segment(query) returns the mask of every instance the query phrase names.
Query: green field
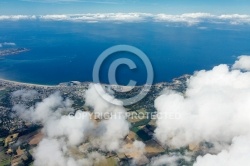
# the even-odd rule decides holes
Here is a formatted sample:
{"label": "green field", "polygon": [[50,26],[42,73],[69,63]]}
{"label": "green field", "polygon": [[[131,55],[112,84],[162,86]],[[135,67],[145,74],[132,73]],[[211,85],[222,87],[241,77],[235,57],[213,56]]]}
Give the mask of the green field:
{"label": "green field", "polygon": [[0,153],[0,166],[6,166],[10,165],[10,157],[5,154],[3,149],[1,149],[2,151]]}

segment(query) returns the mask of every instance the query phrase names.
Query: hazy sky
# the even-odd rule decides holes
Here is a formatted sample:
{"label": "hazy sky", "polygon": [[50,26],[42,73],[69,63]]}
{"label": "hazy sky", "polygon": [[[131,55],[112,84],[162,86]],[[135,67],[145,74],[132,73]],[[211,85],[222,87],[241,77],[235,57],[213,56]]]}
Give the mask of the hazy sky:
{"label": "hazy sky", "polygon": [[207,12],[215,14],[234,13],[243,14],[250,14],[250,1],[248,0],[188,0],[0,0],[0,15],[9,14],[70,14],[81,13],[114,12],[138,12],[159,13],[178,14],[192,12]]}

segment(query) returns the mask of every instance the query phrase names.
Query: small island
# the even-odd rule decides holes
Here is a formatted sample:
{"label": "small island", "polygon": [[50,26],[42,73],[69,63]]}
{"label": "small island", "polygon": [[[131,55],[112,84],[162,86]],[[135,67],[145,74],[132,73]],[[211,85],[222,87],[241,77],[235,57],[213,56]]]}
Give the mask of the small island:
{"label": "small island", "polygon": [[29,49],[25,48],[10,48],[12,49],[8,49],[0,50],[0,56],[4,56],[13,55],[20,54],[20,53],[29,51]]}

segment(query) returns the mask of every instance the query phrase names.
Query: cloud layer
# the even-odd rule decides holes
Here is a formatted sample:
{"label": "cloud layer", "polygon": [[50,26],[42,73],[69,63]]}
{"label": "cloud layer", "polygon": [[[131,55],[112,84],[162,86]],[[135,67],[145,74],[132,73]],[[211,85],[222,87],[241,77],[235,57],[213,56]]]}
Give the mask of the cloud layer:
{"label": "cloud layer", "polygon": [[0,15],[0,21],[9,20],[13,21],[24,20],[30,20],[53,21],[62,21],[85,22],[101,22],[105,21],[126,22],[135,22],[150,21],[157,22],[178,23],[183,23],[189,25],[193,25],[204,22],[214,23],[241,24],[250,24],[250,15],[231,14],[223,15],[215,15],[208,13],[189,13],[178,15],[162,14],[140,13],[98,13],[92,14],[71,14],[49,15]]}

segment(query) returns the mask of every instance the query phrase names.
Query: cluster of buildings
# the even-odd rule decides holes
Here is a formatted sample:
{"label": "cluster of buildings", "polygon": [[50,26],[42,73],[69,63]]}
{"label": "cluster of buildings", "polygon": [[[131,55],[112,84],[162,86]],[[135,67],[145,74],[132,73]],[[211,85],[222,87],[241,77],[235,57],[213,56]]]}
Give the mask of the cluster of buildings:
{"label": "cluster of buildings", "polygon": [[[43,136],[40,130],[40,124],[25,123],[21,120],[10,115],[12,106],[17,104],[32,105],[36,102],[42,100],[58,90],[63,96],[71,99],[74,101],[83,101],[84,92],[88,89],[89,83],[81,83],[76,81],[72,81],[67,83],[62,83],[57,86],[50,86],[36,85],[0,80],[0,91],[9,91],[7,96],[9,102],[7,106],[0,106],[0,138],[4,138],[0,143],[4,149],[6,155],[10,157],[10,166],[20,166],[29,164],[32,160],[32,150],[39,143]],[[103,152],[97,149],[93,149],[87,142],[81,146],[86,150],[86,154],[92,151],[97,151],[106,157],[106,161],[101,164],[110,166],[118,163],[121,165],[128,165],[135,159],[137,159],[137,165],[143,165],[148,164],[151,158],[161,154],[166,153],[167,149],[161,146],[159,142],[154,138],[155,122],[151,119],[140,119],[138,122],[130,121],[132,125],[131,131],[129,133],[124,139],[125,144],[123,148],[128,150],[122,153],[108,152]],[[167,83],[157,84],[152,87],[150,91],[150,95],[140,102],[144,104],[138,103],[129,107],[128,110],[136,111],[143,106],[144,111],[153,111],[153,102],[156,95],[167,86],[173,89],[181,89],[185,88],[184,80],[188,78],[188,76],[183,76],[182,78],[174,80],[174,83]],[[22,100],[20,96],[11,96],[11,93],[18,90],[34,90],[38,92],[34,97],[27,100]],[[145,146],[143,153],[140,151],[135,149],[133,143],[136,140],[142,141]],[[189,149],[195,150],[197,149],[197,145],[190,145]],[[141,87],[137,87],[133,93],[136,93]],[[80,103],[76,108],[83,107]],[[117,88],[121,91],[125,91],[124,87],[121,89]],[[1,145],[0,147],[0,153],[1,151]],[[0,157],[1,159],[1,152]]]}

